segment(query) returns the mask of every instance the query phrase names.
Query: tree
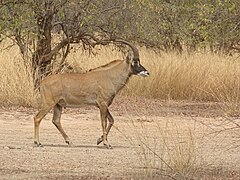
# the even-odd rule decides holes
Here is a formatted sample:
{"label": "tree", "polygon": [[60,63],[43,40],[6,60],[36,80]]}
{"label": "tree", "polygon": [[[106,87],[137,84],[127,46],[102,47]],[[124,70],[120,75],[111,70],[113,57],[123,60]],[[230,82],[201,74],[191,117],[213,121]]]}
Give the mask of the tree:
{"label": "tree", "polygon": [[128,10],[125,2],[120,0],[87,0],[83,1],[73,0],[7,0],[1,2],[0,9],[0,32],[2,38],[9,37],[18,45],[22,54],[25,57],[28,52],[32,52],[32,57],[31,57],[33,72],[36,81],[35,83],[37,88],[40,78],[51,72],[51,63],[55,60],[57,55],[61,53],[61,60],[59,64],[59,70],[64,66],[65,60],[71,49],[71,44],[76,43],[89,50],[100,44],[104,45],[108,44],[115,39],[121,37],[124,33],[120,31],[124,26],[124,21],[120,21],[125,16],[124,12]]}

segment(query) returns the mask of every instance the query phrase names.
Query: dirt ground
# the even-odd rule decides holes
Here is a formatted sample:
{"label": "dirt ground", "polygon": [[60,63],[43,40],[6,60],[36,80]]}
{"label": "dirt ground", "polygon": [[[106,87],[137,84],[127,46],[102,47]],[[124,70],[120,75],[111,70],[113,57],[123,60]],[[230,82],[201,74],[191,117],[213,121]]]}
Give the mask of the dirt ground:
{"label": "dirt ground", "polygon": [[[106,149],[101,145],[96,145],[97,138],[102,135],[98,109],[90,107],[85,107],[78,109],[65,109],[62,118],[63,127],[74,144],[74,147],[68,147],[60,134],[51,122],[52,114],[51,112],[45,117],[40,126],[40,140],[44,147],[35,147],[33,144],[33,118],[37,111],[37,109],[17,107],[0,109],[0,179],[151,179],[182,179],[175,175],[179,172],[193,179],[240,179],[240,126],[239,128],[240,121],[237,117],[229,118],[224,117],[218,104],[210,103],[164,102],[163,101],[117,97],[110,109],[115,119],[115,123],[109,135],[108,139],[113,148],[112,150]],[[164,168],[169,170],[164,173],[169,172],[169,176],[163,175],[162,173]],[[166,163],[170,166],[166,168]]]}

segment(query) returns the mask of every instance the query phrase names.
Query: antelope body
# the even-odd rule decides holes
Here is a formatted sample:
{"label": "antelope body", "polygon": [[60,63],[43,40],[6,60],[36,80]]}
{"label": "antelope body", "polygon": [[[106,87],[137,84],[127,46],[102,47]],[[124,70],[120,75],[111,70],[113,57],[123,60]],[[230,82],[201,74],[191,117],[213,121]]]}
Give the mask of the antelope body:
{"label": "antelope body", "polygon": [[[41,121],[48,112],[53,108],[53,117],[52,121],[62,135],[66,143],[72,146],[72,144],[69,138],[62,128],[60,120],[63,107],[80,107],[84,105],[92,105],[98,107],[100,110],[101,122],[103,133],[103,135],[98,139],[97,144],[103,143],[107,148],[111,148],[111,147],[107,140],[107,136],[114,122],[114,120],[108,109],[108,107],[112,102],[115,96],[124,86],[128,81],[131,75],[135,74],[137,75],[148,76],[149,74],[145,68],[140,63],[137,49],[127,42],[123,41],[123,43],[129,45],[132,49],[134,53],[133,60],[128,54],[126,60],[116,60],[109,63],[108,64],[92,70],[84,74],[71,73],[51,75],[42,81],[40,87],[40,92],[42,99],[41,109],[34,118],[34,124],[35,130],[34,143],[40,146],[39,137],[39,126]],[[109,122],[107,125],[107,118]]]}

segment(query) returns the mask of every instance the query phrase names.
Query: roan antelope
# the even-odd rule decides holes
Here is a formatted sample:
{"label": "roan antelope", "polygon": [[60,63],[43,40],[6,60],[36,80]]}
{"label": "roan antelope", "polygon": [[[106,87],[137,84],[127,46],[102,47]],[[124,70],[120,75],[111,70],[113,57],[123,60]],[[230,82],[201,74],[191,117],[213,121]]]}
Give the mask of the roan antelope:
{"label": "roan antelope", "polygon": [[[103,143],[107,148],[111,148],[111,147],[107,140],[107,136],[114,122],[114,120],[108,109],[117,93],[122,89],[132,75],[148,76],[149,74],[147,70],[140,64],[138,49],[126,41],[120,40],[115,41],[130,46],[133,52],[133,58],[128,54],[126,60],[115,60],[105,65],[91,70],[83,74],[73,73],[57,74],[49,76],[42,81],[40,87],[40,92],[42,99],[41,109],[34,118],[34,127],[35,129],[34,142],[37,146],[41,146],[39,139],[39,126],[41,121],[52,108],[54,109],[52,122],[62,135],[66,143],[72,146],[72,144],[69,138],[62,128],[60,120],[63,107],[80,107],[83,105],[92,105],[98,107],[100,110],[101,122],[103,134],[97,141],[97,144]],[[109,122],[107,126],[107,118]]]}

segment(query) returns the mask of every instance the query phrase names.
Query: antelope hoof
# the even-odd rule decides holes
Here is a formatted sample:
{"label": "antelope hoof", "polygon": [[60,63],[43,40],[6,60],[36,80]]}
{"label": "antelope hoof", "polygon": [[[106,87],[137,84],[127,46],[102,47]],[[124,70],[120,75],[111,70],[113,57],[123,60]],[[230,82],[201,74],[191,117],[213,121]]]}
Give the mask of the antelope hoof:
{"label": "antelope hoof", "polygon": [[72,142],[70,141],[65,141],[68,145],[69,147],[73,147],[74,146]]}
{"label": "antelope hoof", "polygon": [[97,145],[99,145],[103,140],[103,138],[101,136],[97,141]]}
{"label": "antelope hoof", "polygon": [[108,149],[112,149],[112,146],[109,144],[104,144],[104,148],[105,147]]}
{"label": "antelope hoof", "polygon": [[37,147],[43,147],[43,145],[42,144],[35,141],[34,142],[34,146]]}

